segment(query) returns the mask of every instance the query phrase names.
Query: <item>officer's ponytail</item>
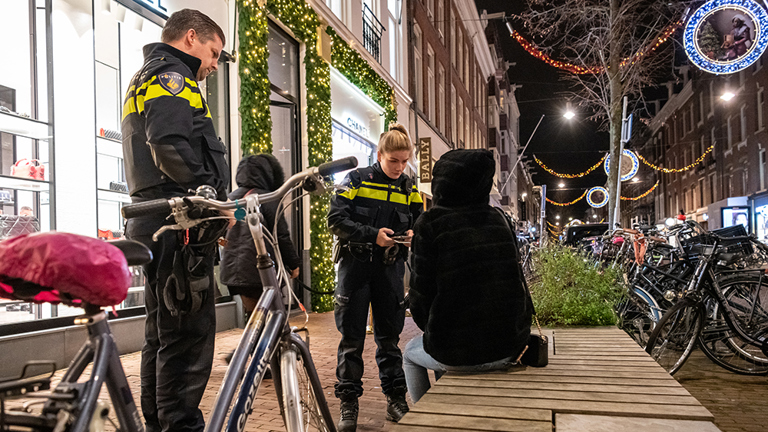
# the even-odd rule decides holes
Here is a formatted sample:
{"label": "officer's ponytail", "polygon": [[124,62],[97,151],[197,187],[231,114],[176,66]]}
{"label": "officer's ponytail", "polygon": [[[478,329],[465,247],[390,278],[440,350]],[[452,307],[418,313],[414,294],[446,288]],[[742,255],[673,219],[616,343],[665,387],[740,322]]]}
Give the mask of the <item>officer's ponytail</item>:
{"label": "officer's ponytail", "polygon": [[382,134],[378,144],[378,151],[381,153],[388,153],[405,150],[413,153],[414,149],[414,145],[410,139],[408,132],[405,126],[395,122],[389,124],[389,131]]}

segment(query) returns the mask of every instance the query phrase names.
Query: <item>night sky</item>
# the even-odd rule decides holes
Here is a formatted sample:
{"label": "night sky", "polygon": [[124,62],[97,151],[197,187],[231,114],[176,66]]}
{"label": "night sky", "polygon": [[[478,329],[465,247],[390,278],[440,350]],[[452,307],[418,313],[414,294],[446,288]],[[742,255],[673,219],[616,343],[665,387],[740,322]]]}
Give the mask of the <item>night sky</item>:
{"label": "night sky", "polygon": [[[586,188],[605,185],[607,177],[601,167],[584,177],[577,179],[561,179],[565,186],[562,191],[558,186],[561,180],[541,169],[533,160],[534,154],[551,169],[563,173],[579,173],[594,165],[609,148],[608,132],[597,132],[597,124],[586,119],[589,113],[576,111],[577,116],[570,120],[564,118],[566,99],[562,93],[567,89],[565,83],[560,81],[561,72],[528,54],[510,35],[502,20],[490,20],[488,24],[497,26],[506,60],[517,63],[509,71],[511,83],[523,86],[516,91],[517,102],[521,113],[520,124],[520,143],[523,147],[530,137],[541,115],[546,115],[532,139],[525,153],[530,156],[531,163],[536,169],[533,179],[536,184],[547,184],[547,196],[554,201],[565,202],[578,198]],[[555,223],[553,213],[561,214],[561,221],[567,222],[569,217],[579,218],[586,221],[586,211],[590,208],[585,199],[577,204],[565,207],[556,207],[548,204],[548,221]],[[495,0],[476,0],[478,11],[487,10],[489,14],[504,11],[508,15],[522,9],[524,2],[520,0],[510,0],[502,2]],[[607,214],[607,206],[599,210]]]}

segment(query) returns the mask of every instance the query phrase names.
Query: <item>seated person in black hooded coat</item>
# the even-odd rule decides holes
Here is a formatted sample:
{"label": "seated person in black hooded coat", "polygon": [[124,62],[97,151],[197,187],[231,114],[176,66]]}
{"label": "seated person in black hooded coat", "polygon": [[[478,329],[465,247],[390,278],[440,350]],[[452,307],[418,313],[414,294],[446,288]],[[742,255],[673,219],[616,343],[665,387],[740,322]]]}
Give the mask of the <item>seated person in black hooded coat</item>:
{"label": "seated person in black hooded coat", "polygon": [[434,165],[432,185],[434,205],[415,222],[412,255],[412,271],[410,283],[410,308],[414,321],[424,334],[411,340],[405,348],[403,359],[408,391],[415,403],[431,388],[427,370],[434,370],[438,376],[447,371],[484,371],[506,368],[515,362],[529,341],[532,310],[519,271],[516,242],[504,216],[488,204],[495,170],[494,154],[486,150],[453,150],[443,155]]}

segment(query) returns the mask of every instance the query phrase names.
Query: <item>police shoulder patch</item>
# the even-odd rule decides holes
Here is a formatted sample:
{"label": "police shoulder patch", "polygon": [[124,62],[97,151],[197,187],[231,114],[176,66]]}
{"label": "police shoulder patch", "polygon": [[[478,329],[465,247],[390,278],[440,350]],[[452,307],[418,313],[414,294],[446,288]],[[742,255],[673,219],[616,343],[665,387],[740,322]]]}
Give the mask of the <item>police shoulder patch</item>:
{"label": "police shoulder patch", "polygon": [[180,73],[174,72],[164,72],[157,75],[158,80],[160,85],[169,92],[173,95],[177,95],[183,90],[185,86],[185,82],[184,78]]}

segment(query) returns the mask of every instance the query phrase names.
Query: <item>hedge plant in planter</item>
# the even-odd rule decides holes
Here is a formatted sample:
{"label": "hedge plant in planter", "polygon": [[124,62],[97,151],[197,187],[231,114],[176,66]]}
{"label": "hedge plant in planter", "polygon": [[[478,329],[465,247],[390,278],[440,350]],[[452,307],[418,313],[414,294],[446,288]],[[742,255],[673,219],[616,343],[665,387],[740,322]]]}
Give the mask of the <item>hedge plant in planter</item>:
{"label": "hedge plant in planter", "polygon": [[614,325],[617,321],[612,307],[622,295],[621,276],[619,270],[595,268],[593,263],[569,248],[552,243],[534,253],[534,274],[530,288],[540,324],[550,326],[597,326]]}

